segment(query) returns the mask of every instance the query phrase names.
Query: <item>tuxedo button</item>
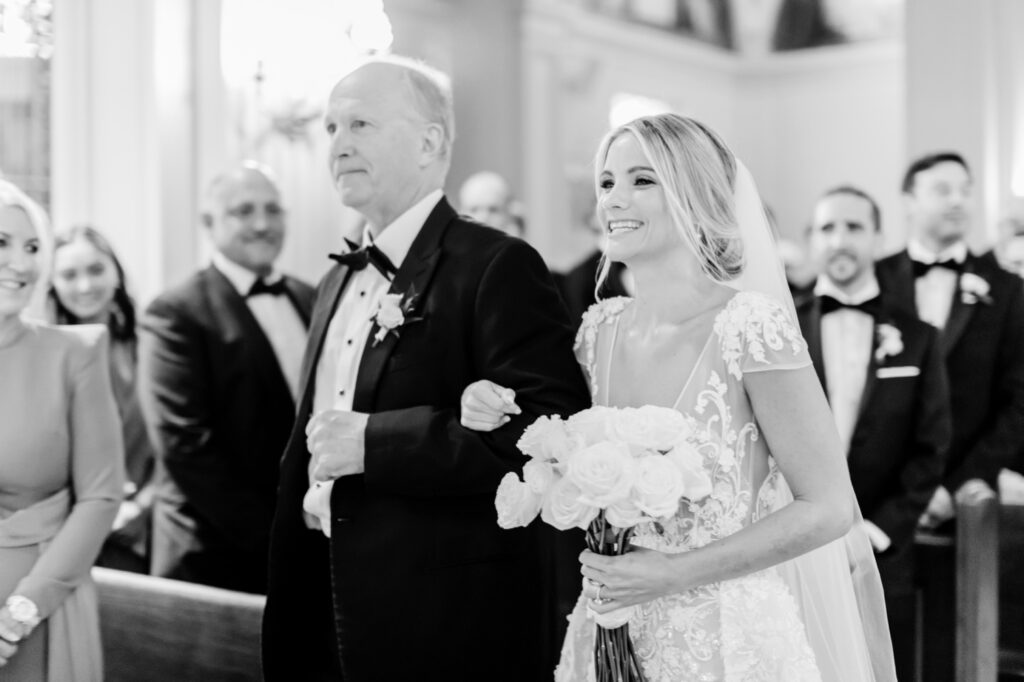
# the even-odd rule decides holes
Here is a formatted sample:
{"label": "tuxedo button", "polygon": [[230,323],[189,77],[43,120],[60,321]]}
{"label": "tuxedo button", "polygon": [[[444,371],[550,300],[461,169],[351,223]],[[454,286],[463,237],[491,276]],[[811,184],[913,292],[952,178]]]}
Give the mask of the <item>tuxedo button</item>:
{"label": "tuxedo button", "polygon": [[366,293],[365,291],[361,291],[360,294],[361,297],[365,297]]}
{"label": "tuxedo button", "polygon": [[346,395],[345,394],[345,390],[343,389],[339,391],[339,395],[342,396]]}
{"label": "tuxedo button", "polygon": [[352,339],[348,339],[346,343],[350,346],[353,344],[353,340]]}

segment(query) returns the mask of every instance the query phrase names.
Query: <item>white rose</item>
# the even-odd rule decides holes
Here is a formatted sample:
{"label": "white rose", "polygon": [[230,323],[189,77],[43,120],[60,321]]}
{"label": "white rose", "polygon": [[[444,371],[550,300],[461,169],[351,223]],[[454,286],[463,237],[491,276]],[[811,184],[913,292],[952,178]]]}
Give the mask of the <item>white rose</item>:
{"label": "white rose", "polygon": [[682,492],[682,497],[695,501],[702,499],[712,492],[712,481],[703,465],[703,457],[699,451],[687,442],[681,442],[665,455],[679,470],[682,476],[683,487]]}
{"label": "white rose", "polygon": [[540,509],[542,499],[540,495],[533,493],[527,485],[520,480],[516,474],[509,472],[503,478],[500,483],[496,494],[495,505],[498,517],[498,524],[501,528],[508,529],[526,526],[536,517]]}
{"label": "white rose", "polygon": [[646,450],[666,451],[688,434],[688,427],[682,414],[674,409],[647,405],[639,408],[624,408],[617,411],[608,427],[609,436],[614,440],[628,444],[635,456]]}
{"label": "white rose", "polygon": [[386,329],[394,329],[400,326],[404,323],[404,317],[401,307],[403,294],[386,294],[380,302],[375,319],[379,326]]}
{"label": "white rose", "polygon": [[608,506],[605,510],[605,516],[607,520],[612,526],[622,529],[631,528],[644,521],[645,519],[643,512],[632,499],[627,498]]}
{"label": "white rose", "polygon": [[575,447],[575,442],[570,436],[565,423],[557,414],[553,416],[543,416],[534,421],[524,432],[517,443],[518,449],[529,457],[545,460],[552,459],[559,454],[563,456]]}
{"label": "white rose", "polygon": [[590,446],[576,453],[568,464],[567,475],[582,491],[587,502],[603,508],[628,497],[634,479],[634,463],[628,447],[620,443],[603,442]]}
{"label": "white rose", "polygon": [[559,478],[551,487],[548,494],[543,500],[541,511],[541,517],[544,522],[560,530],[566,530],[570,528],[586,529],[598,514],[600,510],[595,506],[584,502],[581,489],[568,478]]}
{"label": "white rose", "polygon": [[635,498],[638,509],[655,518],[664,518],[673,516],[679,508],[679,500],[684,490],[684,483],[682,471],[668,456],[653,455],[638,459],[636,478],[634,484]]}
{"label": "white rose", "polygon": [[616,409],[603,406],[595,406],[570,416],[567,423],[570,430],[582,437],[586,445],[592,445],[609,439],[608,425],[614,417]]}
{"label": "white rose", "polygon": [[545,495],[554,482],[557,476],[553,467],[550,463],[536,459],[531,459],[524,465],[523,474],[523,480],[532,493],[542,496]]}

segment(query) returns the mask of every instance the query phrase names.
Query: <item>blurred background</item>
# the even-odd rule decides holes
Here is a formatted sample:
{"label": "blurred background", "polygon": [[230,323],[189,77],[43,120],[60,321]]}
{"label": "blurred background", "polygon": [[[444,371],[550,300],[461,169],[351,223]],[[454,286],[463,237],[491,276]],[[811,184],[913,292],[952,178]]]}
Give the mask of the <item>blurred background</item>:
{"label": "blurred background", "polygon": [[124,258],[130,286],[142,305],[165,287],[184,278],[207,258],[198,219],[202,187],[219,171],[243,158],[264,161],[277,172],[289,213],[289,236],[281,268],[315,282],[329,267],[325,254],[357,227],[356,218],[341,207],[328,177],[321,117],[328,90],[362,53],[388,51],[421,58],[453,75],[458,136],[447,191],[454,199],[463,180],[478,170],[494,170],[510,180],[527,236],[557,271],[571,267],[594,246],[587,224],[593,200],[591,161],[598,140],[611,124],[642,113],[671,110],[701,119],[720,132],[751,169],[784,237],[799,240],[815,197],[836,183],[856,183],[881,200],[887,248],[895,250],[905,241],[899,183],[908,158],[948,148],[963,153],[974,169],[976,213],[972,243],[980,251],[993,241],[999,220],[1024,211],[1024,4],[1018,0],[268,0],[0,0],[0,171],[48,207],[58,228],[85,221],[101,227]]}

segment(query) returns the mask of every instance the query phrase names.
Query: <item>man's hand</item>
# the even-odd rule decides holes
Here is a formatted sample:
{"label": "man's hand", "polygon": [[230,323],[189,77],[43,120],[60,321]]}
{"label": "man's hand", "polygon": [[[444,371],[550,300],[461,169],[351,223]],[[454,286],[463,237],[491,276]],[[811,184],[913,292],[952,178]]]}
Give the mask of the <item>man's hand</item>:
{"label": "man's hand", "polygon": [[314,462],[312,473],[314,479],[320,481],[332,480],[342,476],[364,473],[365,448],[364,437],[369,415],[363,413],[335,410],[328,410],[316,414],[310,420],[306,427],[307,446]]}

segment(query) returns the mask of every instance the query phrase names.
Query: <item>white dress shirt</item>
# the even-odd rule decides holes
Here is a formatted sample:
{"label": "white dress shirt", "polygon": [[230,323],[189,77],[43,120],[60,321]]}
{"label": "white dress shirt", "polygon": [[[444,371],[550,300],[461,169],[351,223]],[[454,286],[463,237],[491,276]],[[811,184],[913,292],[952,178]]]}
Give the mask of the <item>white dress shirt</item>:
{"label": "white dress shirt", "polygon": [[[352,273],[327,329],[322,351],[316,368],[313,414],[328,410],[351,411],[360,362],[373,324],[372,320],[382,299],[390,287],[390,281],[371,265]],[[374,240],[369,229],[364,230],[363,245],[374,244],[399,268],[423,225],[444,194],[439,188],[430,193],[391,223]],[[304,510],[319,517],[323,532],[329,536],[330,520],[330,494],[334,482],[315,484],[312,480],[312,468],[314,463],[311,458],[309,471],[312,486],[304,501]]]}
{"label": "white dress shirt", "polygon": [[[874,319],[866,313],[853,309],[840,309],[821,317],[821,334],[824,368],[830,404],[844,450],[848,453],[864,390],[873,345]],[[819,277],[814,291],[816,296],[826,295],[851,305],[857,305],[876,297],[880,294],[879,285],[873,276],[862,288],[852,294],[843,293],[828,277]]]}
{"label": "white dress shirt", "polygon": [[[306,343],[307,329],[295,306],[287,296],[261,295],[247,297],[249,291],[258,278],[256,274],[228,259],[216,250],[212,257],[212,265],[226,277],[243,298],[269,342],[272,348],[293,398],[297,402],[302,358]],[[276,270],[263,280],[270,285],[283,278]]]}
{"label": "white dress shirt", "polygon": [[[948,319],[958,286],[958,274],[946,268],[933,267],[924,275],[916,279],[915,286],[916,305],[919,318],[939,329],[943,329]],[[909,240],[906,251],[912,260],[927,263],[951,260],[961,264],[965,261],[968,252],[966,244],[961,241],[936,254],[928,249],[916,240]]]}
{"label": "white dress shirt", "polygon": [[[875,321],[869,314],[854,309],[839,309],[821,317],[822,352],[830,405],[843,448],[847,456],[859,414],[860,405],[863,398],[874,340]],[[819,277],[814,292],[816,296],[828,295],[843,303],[857,305],[881,295],[877,280],[873,278],[854,294],[846,294],[826,277]],[[874,523],[864,519],[865,530],[874,549],[878,552],[885,551],[891,544],[891,539]]]}

